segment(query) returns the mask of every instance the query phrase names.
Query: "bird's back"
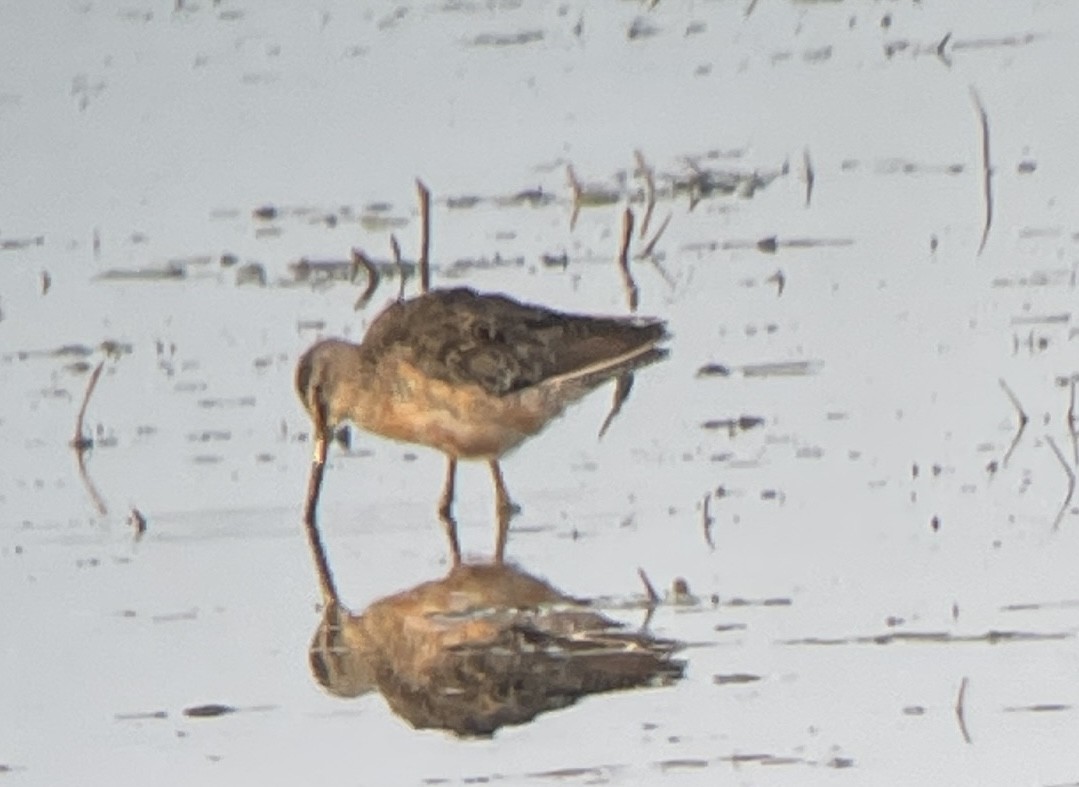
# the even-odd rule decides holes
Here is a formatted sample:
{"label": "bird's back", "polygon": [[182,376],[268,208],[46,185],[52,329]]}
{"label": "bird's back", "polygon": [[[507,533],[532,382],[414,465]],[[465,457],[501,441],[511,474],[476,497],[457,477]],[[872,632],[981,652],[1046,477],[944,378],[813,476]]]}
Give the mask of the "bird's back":
{"label": "bird's back", "polygon": [[362,344],[371,352],[379,355],[395,348],[406,353],[411,363],[429,377],[452,384],[477,384],[490,394],[502,396],[560,377],[603,367],[607,363],[650,350],[667,336],[663,321],[633,318],[603,317],[565,313],[535,305],[523,304],[502,295],[480,294],[466,287],[434,291],[391,306],[373,322]]}

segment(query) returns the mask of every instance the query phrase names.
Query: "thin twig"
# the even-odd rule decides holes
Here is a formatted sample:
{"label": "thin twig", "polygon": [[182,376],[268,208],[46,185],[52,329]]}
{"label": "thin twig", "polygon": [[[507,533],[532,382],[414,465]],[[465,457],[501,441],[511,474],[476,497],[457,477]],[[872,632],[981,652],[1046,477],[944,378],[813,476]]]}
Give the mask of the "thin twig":
{"label": "thin twig", "polygon": [[1021,438],[1029,421],[1028,417],[1014,392],[1001,377],[998,381],[1001,387],[1007,395],[1017,412],[1018,416],[1018,428],[1014,437],[1001,462],[1001,467],[1006,467],[1009,459]]}
{"label": "thin twig", "polygon": [[91,397],[95,389],[105,364],[103,359],[91,374],[76,420],[74,436],[69,444],[77,451],[84,451],[93,446],[93,438],[85,435],[83,429],[85,414]]}
{"label": "thin twig", "polygon": [[352,267],[350,278],[354,281],[361,266],[367,273],[367,283],[365,289],[358,298],[353,309],[357,312],[366,306],[374,294],[380,282],[380,278],[377,268],[362,251],[356,248],[352,248]]}
{"label": "thin twig", "polygon": [[404,301],[404,294],[406,274],[402,260],[400,245],[395,234],[391,234],[390,241],[392,253],[399,280],[399,288],[397,300],[399,302]]}
{"label": "thin twig", "polygon": [[945,50],[952,36],[952,32],[949,31],[941,40],[936,47],[936,56],[950,69],[953,63]]}
{"label": "thin twig", "polygon": [[420,288],[421,294],[426,294],[430,288],[429,253],[430,223],[430,192],[423,182],[417,178],[416,183],[420,204],[421,235],[420,254],[418,262],[420,277]]}
{"label": "thin twig", "polygon": [[571,164],[568,164],[566,168],[567,179],[572,192],[572,209],[569,228],[571,232],[574,230],[580,211],[582,195],[582,187]]}
{"label": "thin twig", "polygon": [[690,158],[686,158],[685,162],[688,168],[692,170],[693,174],[690,179],[688,191],[689,202],[688,209],[691,213],[702,198],[701,187],[700,185],[704,175],[704,172],[698,164]]}
{"label": "thin twig", "polygon": [[955,712],[960,730],[964,739],[967,744],[972,744],[972,740],[967,727],[965,719],[965,696],[968,683],[968,679],[965,675],[961,682],[956,701],[955,708]]}
{"label": "thin twig", "polygon": [[672,213],[668,213],[668,215],[660,225],[652,239],[646,245],[643,251],[633,257],[638,260],[647,259],[658,272],[668,286],[672,291],[676,289],[676,283],[674,278],[660,262],[654,253],[654,248],[666,229],[670,222]]}
{"label": "thin twig", "polygon": [[708,492],[703,499],[702,506],[702,523],[705,540],[711,551],[715,551],[715,545],[712,534],[712,527],[714,523],[714,519],[710,513],[710,504],[712,497],[712,493]]}
{"label": "thin twig", "polygon": [[100,493],[89,476],[86,465],[86,453],[93,445],[93,438],[84,434],[84,424],[85,414],[91,397],[95,389],[105,364],[103,359],[94,370],[91,375],[77,416],[74,436],[70,443],[71,447],[75,450],[79,475],[99,514],[104,517],[107,513],[107,508]]}
{"label": "thin twig", "polygon": [[634,381],[634,376],[632,372],[627,372],[617,377],[611,408],[602,425],[598,435],[598,439],[602,439],[615,418],[620,412],[632,389]]}
{"label": "thin twig", "polygon": [[136,508],[132,506],[129,522],[134,527],[134,540],[139,541],[143,536],[147,529],[147,521],[145,516]]}
{"label": "thin twig", "polygon": [[653,608],[659,604],[661,598],[650,581],[643,568],[638,568],[638,574],[644,586],[650,608]]}
{"label": "thin twig", "polygon": [[108,512],[107,507],[99,491],[93,481],[90,477],[86,465],[86,456],[88,452],[87,447],[76,448],[77,465],[79,476],[93,503],[95,508],[100,516],[105,516]]}
{"label": "thin twig", "polygon": [[981,156],[983,180],[983,193],[985,205],[985,212],[983,230],[977,256],[981,256],[987,241],[993,217],[993,196],[991,180],[990,155],[990,142],[989,123],[986,111],[978,93],[975,88],[971,85],[970,93],[979,117],[981,132]]}
{"label": "thin twig", "polygon": [[1079,466],[1079,431],[1076,430],[1076,417],[1075,413],[1076,391],[1076,378],[1074,375],[1069,378],[1069,386],[1070,392],[1069,405],[1066,416],[1068,429],[1072,445],[1073,461],[1073,466]]}
{"label": "thin twig", "polygon": [[803,160],[806,186],[805,199],[805,207],[810,207],[811,199],[815,181],[815,174],[810,157],[808,148],[803,149]]}
{"label": "thin twig", "polygon": [[634,153],[638,174],[645,180],[645,188],[646,208],[640,225],[639,238],[645,239],[654,210],[656,201],[655,195],[656,191],[653,171],[647,164],[641,152],[637,149]]}
{"label": "thin twig", "polygon": [[647,243],[645,247],[640,253],[636,255],[636,259],[652,258],[653,253],[656,245],[666,229],[670,222],[672,215],[670,212],[660,225],[652,239]]}
{"label": "thin twig", "polygon": [[770,283],[774,282],[777,286],[777,297],[781,297],[785,287],[786,278],[781,269],[778,269],[772,276],[768,277],[765,281]]}
{"label": "thin twig", "polygon": [[639,292],[629,268],[629,246],[633,232],[634,218],[632,210],[628,206],[623,213],[623,220],[621,244],[618,260],[627,297],[630,311],[635,312],[638,305]]}
{"label": "thin twig", "polygon": [[1052,529],[1054,532],[1058,530],[1062,520],[1070,505],[1075,491],[1076,483],[1076,477],[1075,473],[1069,465],[1056,443],[1051,436],[1046,435],[1045,439],[1056,456],[1067,476],[1068,480],[1068,486],[1066,496],[1054,520]]}

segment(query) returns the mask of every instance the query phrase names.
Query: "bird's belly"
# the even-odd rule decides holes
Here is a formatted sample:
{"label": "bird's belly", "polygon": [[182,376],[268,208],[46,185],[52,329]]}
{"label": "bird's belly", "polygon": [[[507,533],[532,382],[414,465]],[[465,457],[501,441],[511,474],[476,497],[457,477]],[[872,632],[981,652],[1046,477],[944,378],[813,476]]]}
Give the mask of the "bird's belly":
{"label": "bird's belly", "polygon": [[369,430],[392,439],[434,447],[451,456],[468,459],[494,459],[517,447],[522,441],[540,431],[552,415],[542,401],[520,396],[495,397],[474,386],[459,386],[424,378],[420,378],[381,404],[376,416],[362,425]]}
{"label": "bird's belly", "polygon": [[491,422],[481,423],[458,419],[444,413],[410,412],[399,408],[392,418],[381,421],[373,431],[383,436],[400,441],[430,446],[454,457],[470,459],[494,459],[513,449],[529,436],[515,429]]}

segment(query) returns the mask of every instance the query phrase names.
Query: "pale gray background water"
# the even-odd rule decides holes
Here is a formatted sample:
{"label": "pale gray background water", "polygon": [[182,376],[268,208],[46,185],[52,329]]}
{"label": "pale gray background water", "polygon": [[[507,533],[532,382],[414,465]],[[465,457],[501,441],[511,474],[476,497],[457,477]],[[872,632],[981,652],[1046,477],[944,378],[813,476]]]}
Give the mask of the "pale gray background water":
{"label": "pale gray background water", "polygon": [[[786,3],[666,2],[410,4],[367,10],[355,3],[8,3],[0,6],[0,241],[44,240],[0,252],[0,765],[11,784],[410,784],[426,779],[637,784],[1070,784],[1079,780],[1077,646],[1079,516],[1068,510],[1053,531],[1068,479],[1045,439],[1050,434],[1072,465],[1065,380],[1077,371],[1074,330],[1079,100],[1075,82],[1079,10],[1074,3]],[[318,591],[298,518],[310,451],[290,379],[297,354],[323,334],[358,337],[396,285],[387,282],[362,314],[351,311],[359,287],[281,286],[297,258],[344,259],[353,244],[388,258],[388,233],[364,207],[385,202],[409,258],[417,249],[413,176],[433,189],[435,283],[465,283],[570,310],[625,312],[615,256],[622,203],[586,209],[571,233],[567,162],[588,185],[633,189],[634,149],[663,175],[685,177],[697,165],[777,178],[753,194],[660,200],[654,221],[673,215],[658,247],[670,284],[647,262],[635,264],[643,312],[671,320],[673,358],[639,376],[632,398],[602,443],[594,439],[610,399],[600,392],[505,462],[509,487],[524,507],[508,549],[514,558],[570,593],[628,599],[639,593],[638,565],[663,586],[679,575],[720,607],[660,608],[652,630],[691,642],[687,679],[673,688],[595,698],[479,743],[407,728],[375,696],[349,703],[323,695],[305,667]],[[445,545],[434,515],[443,462],[435,453],[361,436],[352,456],[333,455],[322,512],[327,544],[344,598],[356,606],[444,571]],[[86,418],[100,442],[87,462],[110,512],[96,513],[67,446],[88,374],[58,347],[126,342],[132,352],[107,363]],[[464,466],[459,487],[463,545],[478,556],[494,543],[486,469]],[[980,131],[971,86],[989,113],[996,216],[983,254]],[[187,273],[178,281],[99,280],[109,270],[164,269],[171,259]],[[263,265],[270,286],[237,286],[223,253]],[[1014,390],[1032,421],[1003,468],[1017,416],[998,379]],[[746,377],[745,365],[807,361],[807,375]],[[752,244],[767,236],[845,243],[761,253]],[[557,199],[545,207],[508,207],[495,199],[538,187]],[[182,709],[215,701],[249,710],[219,719],[186,719]],[[733,436],[702,423],[748,414],[764,425]],[[704,540],[699,502],[721,486],[727,495],[711,500],[715,551]],[[149,532],[136,544],[126,520],[132,505],[148,516]],[[964,677],[967,744],[953,712]],[[805,207],[805,150],[816,178],[811,206]],[[730,378],[696,376],[709,362],[731,367]],[[449,209],[448,197],[484,197],[473,209]],[[541,255],[566,252],[566,268],[542,265]],[[749,684],[714,682],[737,672],[761,677]],[[281,211],[272,222],[251,215],[265,204]]]}

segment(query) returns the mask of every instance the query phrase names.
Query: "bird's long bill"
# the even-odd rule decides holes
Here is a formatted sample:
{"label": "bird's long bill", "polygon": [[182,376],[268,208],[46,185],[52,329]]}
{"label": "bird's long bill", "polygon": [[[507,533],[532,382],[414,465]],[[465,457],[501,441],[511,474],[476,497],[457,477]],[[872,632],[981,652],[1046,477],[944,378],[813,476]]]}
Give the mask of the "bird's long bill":
{"label": "bird's long bill", "polygon": [[323,435],[316,438],[315,451],[311,468],[303,519],[312,555],[315,563],[324,604],[329,605],[339,603],[338,595],[318,529],[317,512],[327,455],[328,441]]}

